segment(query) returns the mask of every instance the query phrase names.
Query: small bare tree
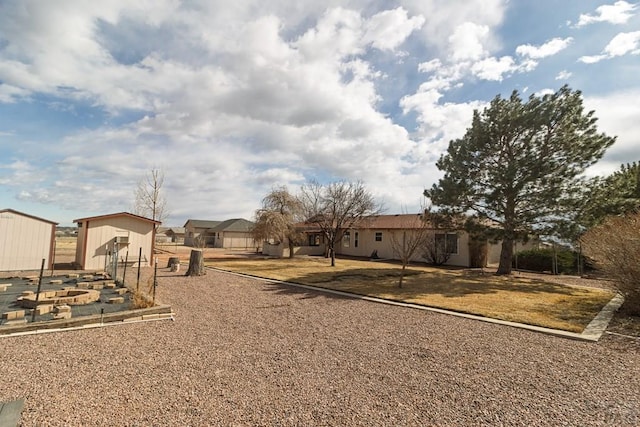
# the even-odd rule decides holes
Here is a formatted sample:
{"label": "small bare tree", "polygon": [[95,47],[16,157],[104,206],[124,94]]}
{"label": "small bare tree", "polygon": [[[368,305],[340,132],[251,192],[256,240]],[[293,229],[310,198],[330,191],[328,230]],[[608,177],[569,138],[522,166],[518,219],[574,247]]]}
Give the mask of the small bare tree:
{"label": "small bare tree", "polygon": [[161,222],[165,220],[168,215],[167,203],[162,190],[164,182],[164,173],[158,169],[153,169],[143,177],[139,182],[135,191],[134,208],[134,214],[153,219]]}
{"label": "small bare tree", "polygon": [[614,279],[620,292],[624,295],[625,301],[622,308],[630,315],[640,315],[640,262],[640,212],[621,216],[613,216],[608,218],[601,224],[587,231],[581,238],[582,247],[587,256],[594,260],[597,267],[607,274],[610,278]]}
{"label": "small bare tree", "polygon": [[303,220],[302,215],[302,205],[298,198],[288,192],[286,186],[273,188],[269,194],[262,199],[262,208],[257,210],[255,214],[255,223],[252,233],[254,240],[257,242],[272,240],[277,244],[287,242],[289,249],[289,257],[294,258],[294,247],[296,242],[301,239],[301,234],[296,228],[296,224]]}
{"label": "small bare tree", "polygon": [[329,253],[331,257],[331,266],[335,266],[335,251],[336,243],[342,239],[345,231],[356,226],[370,216],[381,213],[381,206],[375,202],[373,197],[364,186],[362,182],[353,182],[339,181],[324,185],[312,181],[302,187],[300,195],[300,200],[306,222],[316,225],[324,235],[327,241]]}
{"label": "small bare tree", "polygon": [[435,230],[431,230],[426,237],[423,248],[424,249],[423,256],[428,262],[434,265],[443,265],[449,260],[452,254],[451,248],[447,246],[447,232],[436,232]]}
{"label": "small bare tree", "polygon": [[391,239],[390,241],[393,253],[399,258],[402,264],[402,268],[399,280],[398,287],[402,288],[403,281],[406,268],[413,256],[425,247],[431,234],[431,224],[422,212],[421,214],[412,215],[407,221],[400,237],[395,233],[391,234]]}
{"label": "small bare tree", "polygon": [[453,229],[454,218],[450,215],[439,212],[435,212],[429,207],[424,210],[424,218],[426,222],[430,224],[431,228],[425,235],[424,244],[422,248],[423,252],[423,257],[430,263],[434,265],[443,265],[449,260],[452,254],[451,247],[447,241],[449,235]]}

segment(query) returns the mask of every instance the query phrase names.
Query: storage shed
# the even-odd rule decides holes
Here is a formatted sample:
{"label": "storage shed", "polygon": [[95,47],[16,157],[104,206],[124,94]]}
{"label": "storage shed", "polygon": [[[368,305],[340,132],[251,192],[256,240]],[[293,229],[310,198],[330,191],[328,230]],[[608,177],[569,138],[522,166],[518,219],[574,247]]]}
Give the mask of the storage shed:
{"label": "storage shed", "polygon": [[160,222],[126,212],[76,219],[74,222],[78,224],[78,238],[75,261],[77,268],[88,270],[109,269],[116,265],[120,265],[127,261],[132,264],[140,262],[141,266],[149,266],[153,264],[153,257],[155,238],[155,231]]}
{"label": "storage shed", "polygon": [[0,214],[0,271],[33,270],[39,270],[42,264],[42,259],[45,259],[45,268],[51,269],[53,261],[56,227],[57,223],[10,209],[1,209]]}

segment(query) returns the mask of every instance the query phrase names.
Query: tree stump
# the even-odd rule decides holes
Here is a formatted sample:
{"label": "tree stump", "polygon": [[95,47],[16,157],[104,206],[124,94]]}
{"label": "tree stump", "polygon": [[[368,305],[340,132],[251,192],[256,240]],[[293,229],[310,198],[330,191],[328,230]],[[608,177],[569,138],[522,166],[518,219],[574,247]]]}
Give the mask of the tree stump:
{"label": "tree stump", "polygon": [[170,257],[167,264],[166,268],[170,268],[175,264],[180,264],[180,260],[179,257]]}
{"label": "tree stump", "polygon": [[203,252],[199,250],[192,250],[190,255],[189,266],[185,276],[201,276],[206,274],[204,269],[204,265]]}

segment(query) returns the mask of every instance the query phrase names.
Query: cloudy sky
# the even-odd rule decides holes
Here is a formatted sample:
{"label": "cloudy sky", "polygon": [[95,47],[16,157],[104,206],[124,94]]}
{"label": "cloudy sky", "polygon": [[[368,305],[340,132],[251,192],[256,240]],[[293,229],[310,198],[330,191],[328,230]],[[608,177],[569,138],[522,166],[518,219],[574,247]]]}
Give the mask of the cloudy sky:
{"label": "cloudy sky", "polygon": [[188,218],[220,220],[236,217],[251,219],[262,198],[273,186],[284,185],[295,191],[306,181],[362,180],[390,214],[417,210],[422,192],[441,176],[434,164],[452,138],[462,137],[475,109],[482,108],[498,93],[507,96],[515,89],[525,96],[555,91],[565,84],[582,91],[587,108],[596,110],[600,130],[619,139],[590,173],[603,175],[640,156],[640,5],[637,1],[541,0],[353,0],[320,2],[313,0],[104,0],[96,3],[83,0],[0,0],[0,208],[12,208],[68,225],[75,218],[131,210],[135,185],[151,168],[163,169],[170,216],[165,225],[182,225]]}

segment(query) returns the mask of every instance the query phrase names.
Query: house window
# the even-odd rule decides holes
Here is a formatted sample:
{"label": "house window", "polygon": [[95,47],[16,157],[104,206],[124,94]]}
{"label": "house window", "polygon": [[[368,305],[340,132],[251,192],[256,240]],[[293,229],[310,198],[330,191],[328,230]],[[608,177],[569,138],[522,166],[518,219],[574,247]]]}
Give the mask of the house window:
{"label": "house window", "polygon": [[382,232],[376,232],[375,235],[375,241],[378,242],[382,242]]}
{"label": "house window", "polygon": [[436,233],[435,238],[436,247],[442,249],[445,253],[454,254],[458,254],[458,237],[456,233]]}
{"label": "house window", "polygon": [[358,246],[358,236],[359,238],[358,232],[355,232],[354,237],[354,247],[357,248]]}
{"label": "house window", "polygon": [[319,246],[320,244],[320,235],[318,234],[309,234],[308,237],[308,246]]}
{"label": "house window", "polygon": [[350,233],[348,230],[343,236],[343,246],[346,247],[350,247]]}

